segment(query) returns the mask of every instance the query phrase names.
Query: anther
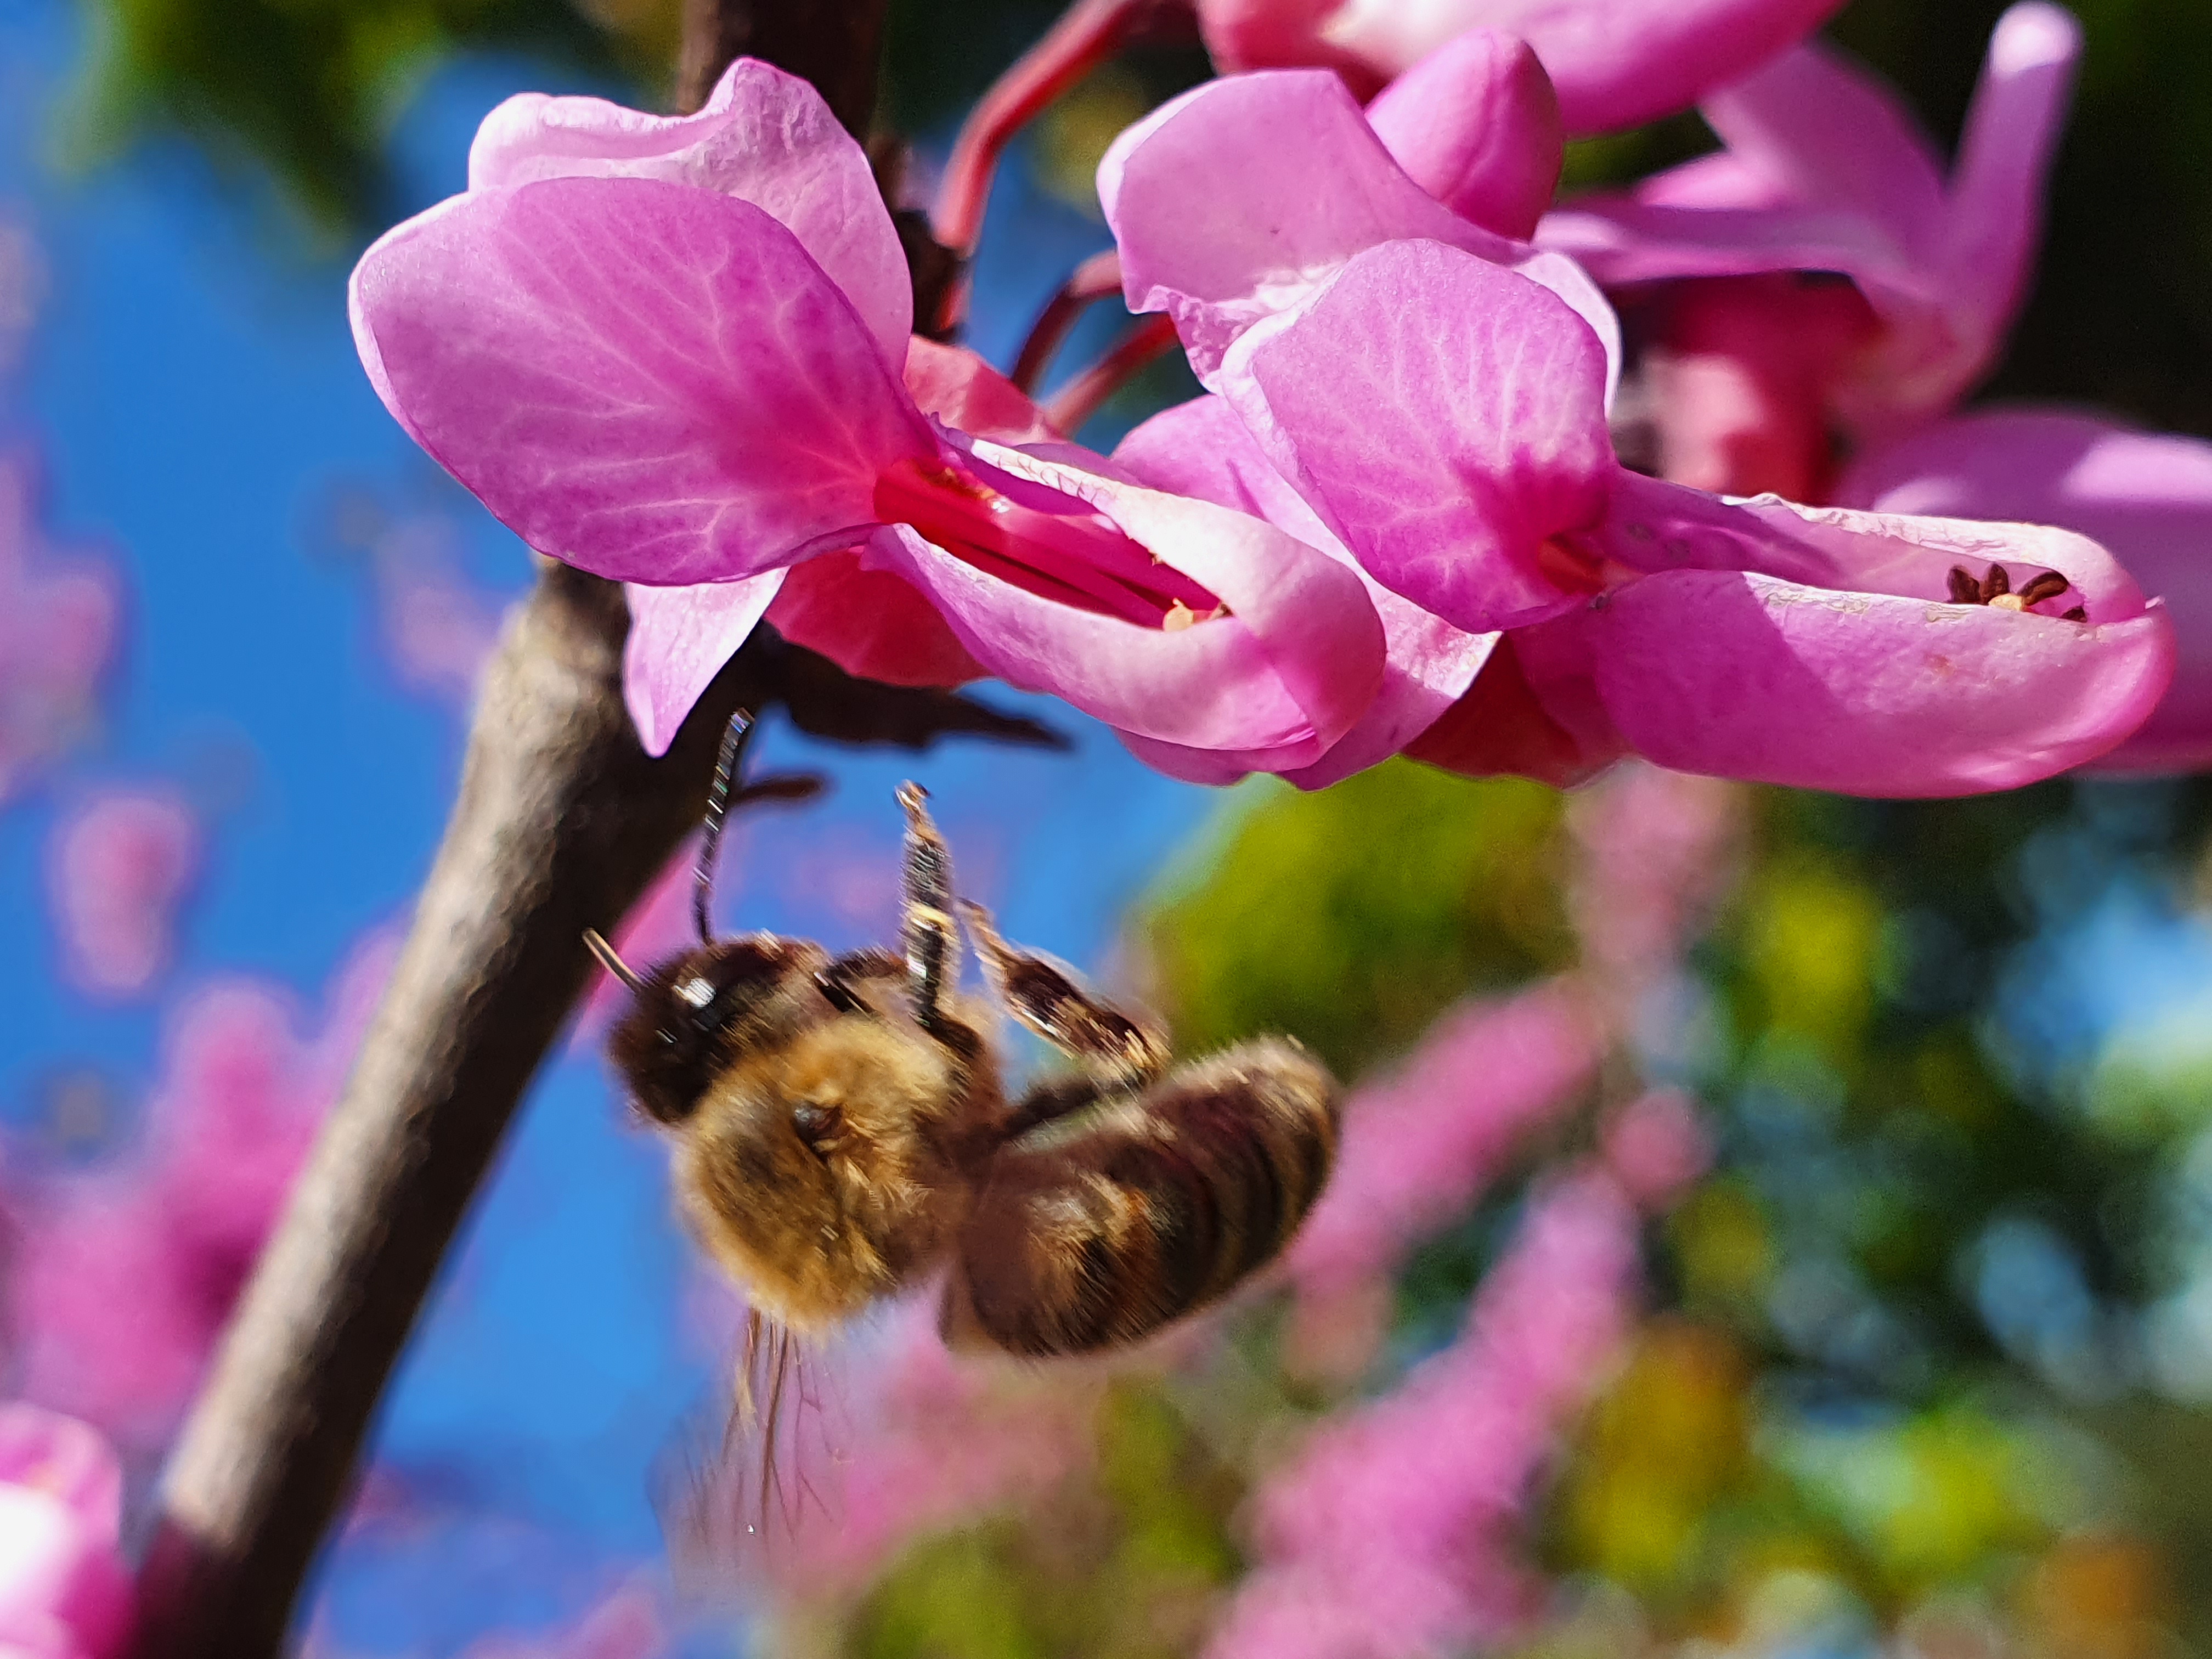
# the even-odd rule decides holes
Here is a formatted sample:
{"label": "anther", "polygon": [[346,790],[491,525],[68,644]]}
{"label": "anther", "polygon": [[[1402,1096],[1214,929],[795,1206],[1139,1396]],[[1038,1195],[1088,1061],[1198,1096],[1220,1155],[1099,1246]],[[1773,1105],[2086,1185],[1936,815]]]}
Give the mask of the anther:
{"label": "anther", "polygon": [[[2029,579],[2016,592],[2012,591],[2008,574],[2002,564],[1992,564],[1985,574],[1978,580],[1963,566],[1952,566],[1947,575],[1949,602],[2023,612],[2031,611],[2036,605],[2066,592],[2072,584],[2057,570],[2045,570]],[[2061,619],[2086,623],[2086,608],[2077,605],[2062,614]]]}

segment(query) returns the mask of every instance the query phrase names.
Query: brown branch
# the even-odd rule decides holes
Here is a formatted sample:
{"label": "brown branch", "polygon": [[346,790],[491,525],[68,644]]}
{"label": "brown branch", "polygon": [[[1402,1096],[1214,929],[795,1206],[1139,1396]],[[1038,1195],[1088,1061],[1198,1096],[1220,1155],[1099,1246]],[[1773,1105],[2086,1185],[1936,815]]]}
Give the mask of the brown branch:
{"label": "brown branch", "polygon": [[[857,680],[763,629],[724,669],[661,761],[647,759],[635,739],[620,692],[627,611],[618,586],[550,562],[510,622],[486,676],[453,814],[396,969],[348,1082],[239,1307],[167,1472],[141,1583],[140,1659],[268,1659],[280,1651],[301,1585],[345,1497],[383,1389],[447,1250],[526,1090],[591,974],[582,930],[610,932],[699,817],[719,734],[734,708],[782,705],[801,729],[834,739],[918,748],[956,732],[1030,744],[1055,742],[1049,732],[949,693],[904,690]],[[717,54],[742,46],[814,78],[853,129],[865,126],[874,94],[882,0],[727,0],[689,11],[684,82],[696,95],[720,73]]]}

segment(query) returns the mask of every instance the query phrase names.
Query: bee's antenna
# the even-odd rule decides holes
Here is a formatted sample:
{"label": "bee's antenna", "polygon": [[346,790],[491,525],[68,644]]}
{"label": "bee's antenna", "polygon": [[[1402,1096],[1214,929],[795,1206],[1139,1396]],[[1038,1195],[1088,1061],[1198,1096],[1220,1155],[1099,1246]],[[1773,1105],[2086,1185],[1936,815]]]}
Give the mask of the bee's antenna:
{"label": "bee's antenna", "polygon": [[641,991],[644,988],[641,977],[623,960],[612,945],[595,929],[586,928],[583,933],[584,942],[602,967],[635,994]]}
{"label": "bee's antenna", "polygon": [[711,908],[716,859],[734,781],[741,768],[744,752],[755,723],[750,712],[741,709],[734,713],[723,738],[704,815],[703,831],[696,868],[693,911],[696,927],[702,945],[714,944]]}

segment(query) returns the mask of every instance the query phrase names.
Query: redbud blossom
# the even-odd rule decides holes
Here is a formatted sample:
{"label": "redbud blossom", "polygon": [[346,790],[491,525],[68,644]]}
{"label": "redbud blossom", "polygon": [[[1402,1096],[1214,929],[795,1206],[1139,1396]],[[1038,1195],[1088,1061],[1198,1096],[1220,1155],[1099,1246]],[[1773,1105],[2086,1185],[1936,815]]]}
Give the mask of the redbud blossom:
{"label": "redbud blossom", "polygon": [[689,596],[638,603],[625,680],[647,748],[665,749],[685,711],[798,568],[835,556],[834,574],[880,578],[831,605],[817,589],[778,625],[850,666],[879,667],[886,592],[932,610],[958,648],[924,653],[923,671],[963,679],[978,667],[1022,688],[1051,692],[1137,738],[1197,750],[1234,750],[1272,768],[1311,763],[1362,716],[1382,677],[1382,632],[1356,574],[1260,520],[1135,486],[1072,445],[1006,446],[926,415],[907,381],[911,297],[895,232],[860,151],[804,82],[740,59],[697,116],[655,118],[592,100],[526,98],[493,112],[471,155],[471,191],[392,230],[363,257],[352,286],[356,337],[374,384],[409,432],[536,549],[600,574]]}
{"label": "redbud blossom", "polygon": [[[1674,769],[1877,795],[1946,794],[2014,787],[2093,759],[2128,735],[2164,693],[2174,653],[2171,624],[2097,544],[2063,531],[1800,507],[1772,497],[1740,504],[1629,473],[1613,457],[1605,416],[1606,352],[1596,333],[1555,294],[1514,271],[1434,240],[1400,240],[1359,252],[1291,308],[1232,340],[1217,375],[1256,447],[1376,581],[1446,622],[1474,632],[1508,629],[1518,684],[1577,758],[1633,750]],[[1201,404],[1168,412],[1138,448],[1225,443],[1222,419]],[[1440,760],[1471,771],[1496,763],[1480,729]],[[1123,219],[1124,258],[1156,230],[1149,213]]]}
{"label": "redbud blossom", "polygon": [[[1749,393],[1761,418],[1807,448],[1825,447],[1826,424],[1838,421],[1863,441],[1896,433],[1955,404],[1992,366],[2023,295],[2038,238],[2045,175],[2068,103],[2081,33],[2073,17],[2045,0],[2023,0],[1998,21],[1954,163],[1947,171],[1939,152],[1891,88],[1824,46],[1802,46],[1708,99],[1700,108],[1727,148],[1652,178],[1626,194],[1585,197],[1547,216],[1539,241],[1576,256],[1609,290],[1658,307],[1659,356],[1706,364],[1684,386],[1656,388],[1662,439],[1687,454],[1668,476],[1744,493],[1820,474],[1803,457],[1754,455],[1715,463],[1711,449],[1748,441],[1756,423],[1731,407]],[[1848,282],[1747,283],[1773,273],[1838,273]],[[1746,325],[1730,328],[1721,313],[1747,311]]]}
{"label": "redbud blossom", "polygon": [[1631,126],[1676,112],[1808,35],[1839,7],[1838,0],[1198,0],[1201,27],[1215,60],[1225,70],[1319,64],[1340,70],[1364,92],[1407,70],[1429,53],[1470,29],[1494,30],[1528,40],[1556,85],[1568,132],[1581,135]]}
{"label": "redbud blossom", "polygon": [[2172,686],[2134,735],[2096,760],[2096,770],[2151,773],[2196,771],[2212,764],[2212,444],[2182,435],[2148,433],[2094,416],[2052,411],[1996,408],[1956,416],[1860,457],[1838,486],[1838,500],[1880,510],[2047,522],[2095,538],[2146,592],[2160,599],[2172,615],[2180,646]]}
{"label": "redbud blossom", "polygon": [[16,1659],[109,1659],[125,1650],[134,1613],[131,1579],[119,1548],[122,1477],[115,1455],[96,1431],[82,1422],[21,1402],[0,1403],[0,1650]]}

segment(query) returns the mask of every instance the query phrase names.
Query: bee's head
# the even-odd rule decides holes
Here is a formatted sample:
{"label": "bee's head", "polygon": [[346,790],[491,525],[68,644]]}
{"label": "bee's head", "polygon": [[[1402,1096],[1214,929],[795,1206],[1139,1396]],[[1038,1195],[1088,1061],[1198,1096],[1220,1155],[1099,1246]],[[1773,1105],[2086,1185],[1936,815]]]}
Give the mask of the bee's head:
{"label": "bee's head", "polygon": [[610,1033],[607,1049],[641,1113],[666,1127],[688,1121],[716,1073],[763,1046],[781,1042],[805,1027],[832,1014],[813,976],[829,960],[820,945],[757,933],[728,939],[684,951],[635,981],[632,1006]]}

